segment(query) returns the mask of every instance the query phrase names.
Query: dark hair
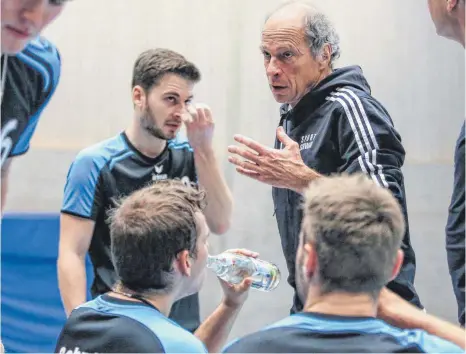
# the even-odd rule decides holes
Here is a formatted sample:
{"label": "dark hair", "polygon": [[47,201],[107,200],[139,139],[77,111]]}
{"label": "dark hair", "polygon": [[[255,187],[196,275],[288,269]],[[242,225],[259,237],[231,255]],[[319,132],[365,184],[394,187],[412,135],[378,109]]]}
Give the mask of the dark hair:
{"label": "dark hair", "polygon": [[192,185],[187,185],[179,180],[163,180],[135,192],[120,201],[115,209],[110,211],[109,216],[112,260],[118,277],[124,287],[138,293],[166,293],[171,291],[173,287],[173,262],[180,251],[188,250],[192,258],[196,257],[196,246],[198,231],[195,213],[203,210],[205,206],[205,193]]}
{"label": "dark hair", "polygon": [[149,91],[152,87],[157,85],[160,80],[165,74],[172,73],[176,74],[196,84],[201,78],[200,72],[194,64],[186,60],[186,58],[180,54],[168,49],[158,48],[148,50],[139,55],[134,65],[133,72],[132,87],[138,85],[142,87],[145,91]]}

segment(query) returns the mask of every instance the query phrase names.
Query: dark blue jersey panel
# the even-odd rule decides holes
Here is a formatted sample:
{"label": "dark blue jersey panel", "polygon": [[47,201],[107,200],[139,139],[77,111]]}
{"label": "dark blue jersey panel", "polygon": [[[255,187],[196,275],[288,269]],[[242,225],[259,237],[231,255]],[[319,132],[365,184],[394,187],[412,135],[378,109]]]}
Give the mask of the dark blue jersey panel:
{"label": "dark blue jersey panel", "polygon": [[21,134],[10,155],[13,156],[23,154],[29,149],[29,144],[38,123],[40,116],[52,97],[57,87],[59,81],[61,70],[61,62],[58,50],[50,42],[43,38],[39,37],[29,43],[25,49],[15,57],[40,74],[42,78],[42,85],[41,89],[45,96],[35,108],[33,114],[29,117],[28,124]]}

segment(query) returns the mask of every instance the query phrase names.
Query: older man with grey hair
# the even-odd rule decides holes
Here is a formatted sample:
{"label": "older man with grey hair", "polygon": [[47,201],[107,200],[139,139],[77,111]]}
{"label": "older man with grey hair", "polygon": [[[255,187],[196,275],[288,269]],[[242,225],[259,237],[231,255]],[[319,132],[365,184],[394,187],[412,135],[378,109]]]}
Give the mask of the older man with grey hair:
{"label": "older man with grey hair", "polygon": [[[282,103],[275,147],[270,148],[242,135],[236,135],[234,140],[243,145],[231,146],[227,149],[232,155],[229,160],[241,174],[272,186],[276,218],[289,273],[288,283],[295,289],[295,258],[299,240],[299,231],[302,218],[301,202],[303,190],[312,180],[343,172],[364,172],[378,185],[391,191],[401,206],[406,226],[408,222],[404,182],[401,170],[404,162],[405,152],[400,138],[387,111],[380,102],[371,96],[371,89],[360,67],[353,66],[334,69],[334,64],[340,53],[339,35],[325,15],[309,4],[302,2],[288,2],[281,6],[268,17],[263,28],[261,45],[266,73],[271,91],[276,101]],[[423,308],[414,287],[416,262],[407,226],[401,247],[405,255],[399,275],[389,284],[389,288],[416,306]],[[292,313],[302,311],[302,303],[295,293]]]}

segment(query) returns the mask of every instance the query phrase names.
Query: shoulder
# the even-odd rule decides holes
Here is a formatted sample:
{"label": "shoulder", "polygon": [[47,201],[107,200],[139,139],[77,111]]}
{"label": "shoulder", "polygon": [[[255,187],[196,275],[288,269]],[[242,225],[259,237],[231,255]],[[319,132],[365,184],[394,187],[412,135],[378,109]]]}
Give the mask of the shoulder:
{"label": "shoulder", "polygon": [[143,353],[166,352],[158,337],[147,327],[135,320],[125,316],[116,314],[111,314],[99,311],[93,304],[87,303],[74,310],[67,321],[60,335],[56,348],[57,352],[71,350],[77,347],[83,352],[136,352]]}
{"label": "shoulder", "polygon": [[247,335],[231,342],[226,346],[224,347],[223,352],[227,353],[250,352],[286,352],[290,350],[291,346],[284,344],[282,339],[285,329],[293,330],[295,326],[292,318],[288,317],[261,329],[261,330]]}
{"label": "shoulder", "polygon": [[161,344],[165,352],[175,353],[188,352],[207,352],[204,344],[195,336],[159,312],[145,305],[123,304],[116,305],[104,300],[102,295],[78,308],[89,308],[109,316],[121,316],[136,321],[139,325],[143,326],[151,332]]}
{"label": "shoulder", "polygon": [[205,345],[194,335],[167,317],[159,313],[155,315],[151,312],[150,315],[147,311],[139,313],[137,319],[143,324],[152,330],[152,332],[156,334],[166,352],[180,353],[183,352],[191,352],[202,353],[207,352]]}
{"label": "shoulder", "polygon": [[99,171],[107,165],[110,168],[112,164],[121,159],[133,153],[128,148],[125,142],[120,135],[116,136],[93,145],[86,148],[80,151],[75,158],[72,165],[74,168],[78,168],[86,172],[89,171]]}
{"label": "shoulder", "polygon": [[[393,326],[380,320],[381,326],[379,329],[379,334],[385,335],[395,340],[397,344],[405,349],[416,349],[421,352],[434,353],[455,353],[459,352],[464,353],[464,351],[452,343],[428,333],[424,330],[418,329],[404,329]],[[371,334],[375,334],[372,330]]]}
{"label": "shoulder", "polygon": [[333,111],[332,116],[339,117],[346,117],[345,121],[352,125],[357,126],[374,124],[385,126],[393,126],[393,122],[386,108],[376,99],[368,93],[350,86],[338,88],[327,97],[326,100],[331,102]]}
{"label": "shoulder", "polygon": [[16,55],[17,58],[39,74],[43,79],[43,91],[52,91],[57,86],[61,72],[61,60],[58,49],[49,41],[43,37],[40,36],[29,42],[27,46],[21,52]]}
{"label": "shoulder", "polygon": [[267,353],[286,353],[291,350],[291,346],[284,345],[287,348],[283,348],[283,337],[285,333],[282,328],[274,328],[270,329],[266,329],[249,334],[233,341],[223,348],[222,353],[251,353],[256,352]]}
{"label": "shoulder", "polygon": [[336,89],[327,96],[326,100],[334,103],[334,108],[341,111],[356,110],[360,111],[357,113],[363,113],[361,110],[376,103],[380,105],[377,100],[367,93],[363,91],[353,87],[348,86],[344,86]]}
{"label": "shoulder", "polygon": [[423,330],[416,330],[402,330],[399,332],[398,339],[403,344],[412,346],[414,345],[420,348],[423,352],[440,353],[464,353],[464,350],[452,343],[436,336],[430,334]]}

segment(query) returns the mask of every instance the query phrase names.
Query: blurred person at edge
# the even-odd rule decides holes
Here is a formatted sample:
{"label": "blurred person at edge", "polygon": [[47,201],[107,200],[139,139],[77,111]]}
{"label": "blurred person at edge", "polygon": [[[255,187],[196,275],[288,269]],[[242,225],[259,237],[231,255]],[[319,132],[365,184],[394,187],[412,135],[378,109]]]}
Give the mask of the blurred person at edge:
{"label": "blurred person at edge", "polygon": [[1,7],[1,139],[1,211],[4,212],[8,189],[9,173],[13,158],[26,153],[29,149],[29,145],[42,113],[48,104],[56,89],[60,78],[61,66],[60,56],[56,47],[46,39],[40,36],[41,31],[47,27],[62,11],[67,0],[1,0]]}
{"label": "blurred person at edge", "polygon": [[[454,158],[454,167],[453,190],[450,203],[447,224],[445,229],[446,233],[446,245],[448,265],[454,292],[457,301],[458,309],[458,321],[464,328],[465,322],[465,123],[463,119],[463,123],[456,144]],[[455,41],[465,47],[465,0],[428,0],[429,9],[438,35]]]}

